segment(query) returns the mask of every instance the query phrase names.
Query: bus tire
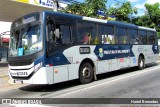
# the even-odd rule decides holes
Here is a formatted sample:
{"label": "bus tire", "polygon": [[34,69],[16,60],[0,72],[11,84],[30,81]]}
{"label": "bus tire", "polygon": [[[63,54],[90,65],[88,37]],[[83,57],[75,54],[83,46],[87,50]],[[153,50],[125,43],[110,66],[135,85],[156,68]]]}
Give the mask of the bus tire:
{"label": "bus tire", "polygon": [[145,62],[143,57],[141,56],[139,56],[138,63],[138,69],[141,70],[145,68]]}
{"label": "bus tire", "polygon": [[79,79],[82,84],[90,83],[93,79],[93,68],[91,64],[87,62],[85,62],[81,64],[79,74]]}

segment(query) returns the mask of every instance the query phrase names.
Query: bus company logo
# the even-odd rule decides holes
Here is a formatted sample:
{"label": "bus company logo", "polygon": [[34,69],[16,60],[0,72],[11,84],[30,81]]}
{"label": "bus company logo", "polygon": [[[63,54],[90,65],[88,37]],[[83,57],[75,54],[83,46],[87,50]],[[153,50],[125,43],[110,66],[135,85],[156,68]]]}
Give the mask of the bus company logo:
{"label": "bus company logo", "polygon": [[51,0],[34,0],[33,4],[38,5],[39,5],[47,7],[53,7],[53,1]]}
{"label": "bus company logo", "polygon": [[99,56],[102,58],[104,56],[104,52],[102,48],[100,48],[99,51]]}

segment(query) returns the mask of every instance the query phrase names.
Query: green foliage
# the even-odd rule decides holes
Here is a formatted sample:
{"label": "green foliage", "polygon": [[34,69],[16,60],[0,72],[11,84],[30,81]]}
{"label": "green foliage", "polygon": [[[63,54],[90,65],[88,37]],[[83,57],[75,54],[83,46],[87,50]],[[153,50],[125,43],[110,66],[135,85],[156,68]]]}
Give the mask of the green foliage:
{"label": "green foliage", "polygon": [[147,10],[147,14],[149,17],[151,21],[152,19],[152,23],[153,22],[156,24],[160,23],[160,7],[159,9],[160,4],[159,3],[151,4],[147,4],[146,2],[145,6]]}
{"label": "green foliage", "polygon": [[160,32],[157,32],[157,36],[159,40],[160,38]]}
{"label": "green foliage", "polygon": [[[137,25],[142,26],[150,27],[150,26],[152,22],[150,21],[148,16],[146,15],[142,16],[136,18],[132,20],[133,23]],[[154,28],[153,26],[152,28]]]}
{"label": "green foliage", "polygon": [[[102,19],[113,20],[115,20],[109,17],[110,16],[114,15],[116,18],[116,20],[121,21],[130,22],[129,14],[130,15],[132,15],[134,13],[136,14],[137,13],[137,9],[132,7],[130,2],[124,2],[124,3],[120,5],[121,4],[115,4],[115,6],[108,9],[106,7],[107,0],[85,0],[85,2],[83,3],[75,3],[68,6],[67,7],[64,11],[65,12],[69,13],[76,14],[84,16],[99,18]],[[97,15],[97,11],[100,9],[101,9],[105,11],[106,15],[105,17],[104,17]]]}
{"label": "green foliage", "polygon": [[143,26],[147,27],[154,28],[156,29],[158,33],[157,34],[157,35],[160,40],[160,25],[159,27],[160,21],[160,7],[159,9],[160,5],[159,3],[151,4],[146,4],[148,3],[145,4],[146,10],[146,14],[142,16],[138,17],[135,19],[133,19],[133,23],[137,24],[135,25]]}
{"label": "green foliage", "polygon": [[68,6],[67,7],[64,11],[65,12],[71,13],[74,14],[78,14],[83,16],[94,17],[99,17],[97,15],[97,11],[100,9],[106,10],[106,4],[107,0],[87,0],[83,3],[74,3]]}
{"label": "green foliage", "polygon": [[91,12],[91,16],[97,16],[97,11],[100,9],[104,9],[102,10],[106,11],[106,6],[107,0],[86,0],[86,4],[88,8],[88,10],[89,8]]}
{"label": "green foliage", "polygon": [[114,4],[116,5],[108,9],[107,13],[109,14],[107,15],[115,15],[116,19],[116,20],[121,21],[130,22],[130,21],[129,15],[132,15],[134,12],[136,14],[137,13],[137,9],[132,7],[130,2],[128,1],[129,2],[125,2],[122,4],[118,4],[120,3]]}

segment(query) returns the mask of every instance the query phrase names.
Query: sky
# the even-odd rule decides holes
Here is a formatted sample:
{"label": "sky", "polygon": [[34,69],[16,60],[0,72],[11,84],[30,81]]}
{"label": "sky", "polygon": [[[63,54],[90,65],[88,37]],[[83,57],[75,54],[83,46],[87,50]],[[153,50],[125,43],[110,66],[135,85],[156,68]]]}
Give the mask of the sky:
{"label": "sky", "polygon": [[[139,16],[144,15],[145,9],[144,4],[146,3],[153,4],[157,2],[160,3],[160,0],[108,0],[107,5],[108,6],[112,6],[116,3],[118,3],[116,1],[122,2],[129,1],[131,2],[132,6],[138,8],[138,14],[134,16]],[[76,0],[74,1],[84,2],[84,0]]]}

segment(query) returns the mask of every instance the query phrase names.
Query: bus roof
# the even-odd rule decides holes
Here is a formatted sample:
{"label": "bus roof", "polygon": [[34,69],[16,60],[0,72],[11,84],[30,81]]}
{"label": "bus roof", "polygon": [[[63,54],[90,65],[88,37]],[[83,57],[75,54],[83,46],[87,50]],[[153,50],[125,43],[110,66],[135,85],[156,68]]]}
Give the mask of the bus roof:
{"label": "bus roof", "polygon": [[59,12],[48,11],[44,11],[42,12],[49,13],[55,15],[56,15],[72,19],[83,20],[94,22],[107,24],[111,25],[124,27],[124,26],[129,28],[138,29],[146,30],[155,31],[156,33],[156,30],[151,28],[144,27],[135,25],[136,24],[127,23],[119,21],[114,21],[99,19],[89,17],[83,16],[72,14],[63,13]]}

